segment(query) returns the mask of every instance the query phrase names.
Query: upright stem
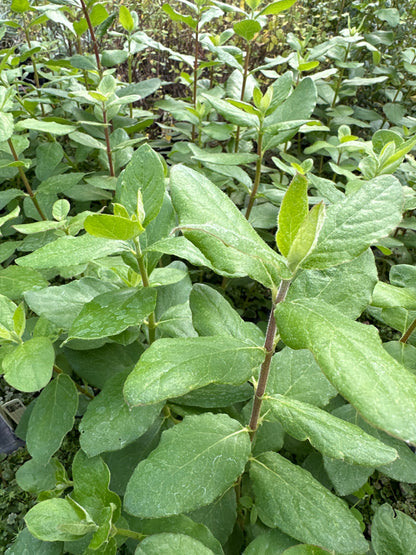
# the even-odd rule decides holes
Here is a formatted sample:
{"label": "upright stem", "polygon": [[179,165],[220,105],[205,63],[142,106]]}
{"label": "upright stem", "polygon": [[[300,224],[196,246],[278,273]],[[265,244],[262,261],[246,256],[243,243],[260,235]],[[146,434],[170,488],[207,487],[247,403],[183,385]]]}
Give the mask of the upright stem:
{"label": "upright stem", "polygon": [[[194,55],[194,69],[193,92],[193,106],[195,110],[197,106],[197,83],[198,61],[199,39],[199,13],[197,19],[197,25],[195,31]],[[196,136],[196,128],[194,124],[192,127],[192,140],[194,143]]]}
{"label": "upright stem", "polygon": [[[19,166],[18,169],[21,178],[30,197],[32,201],[42,220],[47,220],[47,219],[40,206],[31,187],[27,178],[21,166]],[[18,163],[19,159],[11,139],[8,139],[8,144],[14,159]]]}
{"label": "upright stem", "polygon": [[88,9],[86,5],[84,0],[80,0],[84,16],[86,20],[90,34],[96,60],[97,67],[100,77],[102,76],[102,68],[100,60],[99,51],[97,42],[94,30],[89,14]]}
{"label": "upright stem", "polygon": [[415,319],[408,328],[400,339],[399,341],[402,343],[406,343],[409,338],[416,328],[416,319]]}
{"label": "upright stem", "polygon": [[[244,99],[245,91],[248,74],[249,63],[251,51],[251,43],[249,42],[247,47],[244,66],[243,75],[242,85],[240,99],[242,102]],[[234,151],[238,153],[240,134],[240,126],[237,127],[235,145]]]}
{"label": "upright stem", "polygon": [[115,177],[115,175],[112,158],[112,153],[109,134],[107,116],[107,112],[104,105],[102,109],[103,117],[104,129],[106,144],[107,157],[108,159],[110,175],[111,177]]}
{"label": "upright stem", "polygon": [[272,308],[270,313],[264,346],[266,352],[266,356],[261,367],[258,385],[255,393],[251,417],[249,426],[251,433],[251,439],[253,439],[258,425],[262,401],[262,398],[265,392],[270,369],[271,360],[275,350],[276,327],[276,323],[274,315],[274,311],[277,305],[285,299],[290,285],[290,280],[282,280],[275,300],[273,301]]}
{"label": "upright stem", "polygon": [[[34,56],[31,56],[31,59],[33,70],[35,85],[39,98],[41,98],[39,77],[35,60],[34,61]],[[28,30],[25,16],[23,16],[23,19],[24,31],[26,39],[29,49],[31,48],[31,44],[29,32]],[[43,104],[42,103],[40,104],[42,116],[45,116],[45,113]]]}
{"label": "upright stem", "polygon": [[255,178],[252,191],[251,192],[245,216],[248,221],[252,209],[260,182],[261,174],[261,169],[263,154],[262,149],[263,133],[261,129],[260,129],[258,137],[257,151],[258,157],[256,165],[256,169]]}
{"label": "upright stem", "polygon": [[[141,250],[139,238],[135,238],[136,252],[136,256],[138,263],[142,279],[143,287],[150,287],[149,279],[143,255]],[[155,334],[156,326],[155,315],[153,311],[149,316],[148,321],[149,344],[152,344],[155,340]]]}

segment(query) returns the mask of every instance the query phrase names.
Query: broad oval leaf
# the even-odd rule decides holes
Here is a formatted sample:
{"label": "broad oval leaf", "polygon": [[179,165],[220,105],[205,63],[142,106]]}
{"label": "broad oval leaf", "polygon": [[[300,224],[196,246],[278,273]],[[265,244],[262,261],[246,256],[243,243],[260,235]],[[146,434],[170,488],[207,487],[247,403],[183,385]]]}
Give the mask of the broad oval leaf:
{"label": "broad oval leaf", "polygon": [[264,350],[252,343],[231,337],[211,336],[167,339],[160,339],[151,345],[144,353],[126,381],[124,392],[127,402],[132,405],[155,403],[174,397],[178,397],[196,389],[215,383],[239,385],[251,378],[261,364],[264,358]]}
{"label": "broad oval leaf", "polygon": [[344,555],[354,555],[366,553],[368,549],[368,545],[361,532],[358,520],[350,512],[346,503],[337,497],[312,477],[310,473],[274,452],[268,452],[251,461],[250,476],[255,490],[255,504],[260,518],[267,526],[279,529],[302,542],[309,543],[331,550]]}
{"label": "broad oval leaf", "polygon": [[199,541],[187,535],[176,533],[162,533],[150,536],[146,538],[140,543],[135,552],[135,555],[185,555],[213,555],[214,552]]}
{"label": "broad oval leaf", "polygon": [[40,289],[45,287],[49,284],[40,273],[32,269],[11,265],[6,268],[0,270],[0,294],[4,294],[10,299],[14,300],[22,298],[25,292]]}
{"label": "broad oval leaf", "polygon": [[37,462],[44,465],[48,464],[52,456],[59,448],[66,433],[72,429],[78,406],[78,393],[74,383],[70,377],[65,374],[61,374],[49,383],[40,394],[33,409],[30,416],[26,438],[27,446],[28,451]]}
{"label": "broad oval leaf", "polygon": [[128,245],[122,241],[97,238],[87,234],[76,237],[65,236],[45,245],[34,252],[28,255],[18,258],[15,262],[20,266],[25,266],[36,269],[57,268],[82,264],[94,260],[105,257],[109,255],[123,252],[129,250]]}
{"label": "broad oval leaf", "polygon": [[297,0],[278,0],[269,4],[262,10],[261,9],[260,15],[275,15],[280,13],[290,8],[296,1]]}
{"label": "broad oval leaf", "polygon": [[392,176],[381,176],[363,183],[359,190],[348,196],[342,201],[328,207],[325,220],[315,248],[302,267],[325,269],[348,261],[358,256],[376,241],[386,236],[400,223],[402,218],[403,198],[402,186],[398,180]]}
{"label": "broad oval leaf", "polygon": [[158,446],[147,459],[139,463],[128,484],[124,500],[125,508],[131,514],[144,518],[155,518],[188,512],[210,503],[231,487],[234,482],[242,473],[249,457],[251,445],[248,431],[236,421],[224,414],[207,414],[186,417],[183,422],[164,432]]}
{"label": "broad oval leaf", "polygon": [[361,414],[371,424],[405,441],[416,442],[416,376],[401,365],[383,349],[377,330],[371,326],[352,321],[327,304],[316,299],[287,301],[278,305],[275,312],[276,320],[282,340],[293,349],[309,349],[313,354],[320,368],[337,389]]}
{"label": "broad oval leaf", "polygon": [[74,321],[69,331],[69,339],[75,338],[86,339],[97,339],[117,334],[131,326],[140,325],[143,321],[154,309],[156,302],[156,290],[149,288],[145,288],[138,290],[134,288],[128,288],[114,291],[110,291],[97,296],[83,307],[81,311]]}
{"label": "broad oval leaf", "polygon": [[125,403],[123,396],[123,386],[128,372],[121,372],[109,379],[100,393],[89,403],[80,425],[80,445],[88,456],[92,457],[106,451],[118,451],[145,433],[155,420],[161,409],[161,405],[154,405],[142,407],[129,408]]}
{"label": "broad oval leaf", "polygon": [[387,446],[355,425],[340,419],[312,405],[279,395],[265,396],[263,409],[267,412],[266,419],[277,419],[288,434],[300,441],[309,440],[312,446],[325,455],[337,459],[342,459],[349,463],[366,466],[375,466],[392,462],[398,455],[396,450]]}
{"label": "broad oval leaf", "polygon": [[60,498],[53,498],[39,503],[30,509],[25,517],[25,521],[30,532],[37,538],[46,541],[69,541],[77,540],[84,536],[88,533],[95,530],[97,527],[88,514],[82,507],[68,498],[64,499]]}
{"label": "broad oval leaf", "polygon": [[5,379],[13,388],[26,392],[32,392],[37,391],[46,386],[52,375],[55,353],[51,341],[45,337],[35,337],[19,345],[11,352],[4,357],[2,364]]}
{"label": "broad oval leaf", "polygon": [[240,275],[248,275],[269,288],[275,288],[281,277],[290,277],[290,273],[285,265],[283,258],[270,248],[258,235],[230,199],[204,176],[184,166],[179,165],[173,168],[171,174],[171,187],[173,204],[179,216],[180,226],[188,239],[190,239],[219,272],[223,271],[231,273],[240,272]]}

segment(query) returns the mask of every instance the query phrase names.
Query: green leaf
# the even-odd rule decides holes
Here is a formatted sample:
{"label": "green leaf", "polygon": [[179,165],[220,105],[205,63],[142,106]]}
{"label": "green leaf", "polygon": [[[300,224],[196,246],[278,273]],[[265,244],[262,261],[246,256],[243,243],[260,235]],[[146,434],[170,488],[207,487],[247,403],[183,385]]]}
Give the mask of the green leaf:
{"label": "green leaf", "polygon": [[269,288],[275,288],[280,281],[280,275],[286,276],[288,271],[281,257],[266,244],[258,235],[230,199],[206,178],[200,174],[184,166],[177,165],[171,170],[171,190],[173,204],[179,216],[180,226],[186,235],[220,273],[224,271],[231,274],[248,275]]}
{"label": "green leaf", "polygon": [[104,214],[94,214],[87,217],[84,223],[85,230],[91,235],[104,238],[122,240],[129,240],[139,235],[144,230],[138,221],[134,221],[120,216]]}
{"label": "green leaf", "polygon": [[366,466],[375,466],[392,462],[398,456],[396,451],[362,431],[358,426],[342,420],[312,405],[279,395],[265,396],[264,409],[267,413],[266,419],[277,419],[288,434],[300,441],[309,440],[312,446],[324,455],[337,459],[342,459],[349,463]]}
{"label": "green leaf", "polygon": [[150,536],[146,538],[140,543],[135,552],[135,555],[182,555],[185,553],[188,555],[212,555],[214,552],[199,541],[187,535],[176,533],[162,533]]}
{"label": "green leaf", "polygon": [[244,552],[244,555],[280,555],[286,552],[287,549],[298,543],[295,539],[290,537],[282,532],[278,529],[267,529],[255,538],[248,546]]}
{"label": "green leaf", "polygon": [[134,288],[115,290],[97,296],[83,307],[80,313],[75,319],[68,333],[68,338],[92,339],[96,339],[118,334],[130,326],[140,325],[143,321],[154,309],[156,301],[156,293],[153,289],[147,288],[138,290]]}
{"label": "green leaf", "polygon": [[296,174],[290,184],[282,201],[278,218],[278,230],[276,234],[276,242],[279,249],[283,256],[287,257],[293,242],[300,228],[308,213],[308,198],[307,194],[308,182],[306,178],[300,174]]}
{"label": "green leaf", "polygon": [[371,537],[372,545],[377,555],[389,555],[393,553],[396,555],[407,555],[413,551],[416,543],[416,522],[409,516],[402,512],[392,508],[389,504],[386,503],[376,509],[371,528]]}
{"label": "green leaf", "polygon": [[272,395],[279,394],[310,404],[321,407],[325,406],[329,400],[337,395],[337,391],[327,379],[315,361],[311,353],[307,350],[301,350],[295,351],[285,346],[281,351],[277,352],[272,358],[269,377],[266,389],[266,393]]}
{"label": "green leaf", "polygon": [[226,336],[231,336],[242,340],[251,341],[256,345],[263,345],[264,341],[264,336],[257,326],[250,322],[245,322],[220,293],[211,287],[203,284],[195,284],[192,289],[190,296],[190,306],[192,313],[192,319],[193,325],[198,334],[204,336],[213,336],[217,335]]}
{"label": "green leaf", "polygon": [[6,551],[6,555],[28,555],[38,553],[44,555],[62,555],[62,543],[58,542],[44,542],[36,538],[29,532],[28,528],[24,528],[18,535],[14,542],[9,547]]}
{"label": "green leaf", "polygon": [[109,15],[107,11],[103,5],[96,3],[98,4],[94,4],[89,14],[92,25],[95,27],[99,25],[105,21],[108,17]]}
{"label": "green leaf", "polygon": [[228,121],[242,127],[248,127],[257,128],[259,124],[259,120],[257,116],[249,114],[233,105],[231,103],[213,96],[203,93],[201,96],[207,100],[219,114],[223,116]]}
{"label": "green leaf", "polygon": [[324,456],[323,459],[323,468],[334,487],[336,493],[340,496],[352,495],[365,485],[369,478],[374,472],[374,467],[362,466],[347,463],[338,459],[334,459]]}
{"label": "green leaf", "polygon": [[302,223],[291,245],[287,258],[288,267],[294,272],[307,261],[309,255],[313,252],[318,240],[320,232],[324,223],[325,215],[325,206],[322,201],[312,208]]}
{"label": "green leaf", "polygon": [[70,210],[70,203],[65,199],[59,199],[53,204],[52,211],[52,215],[55,220],[60,221],[61,221],[65,220],[66,216],[67,216]]}
{"label": "green leaf", "polygon": [[121,5],[119,9],[119,19],[120,23],[124,29],[130,33],[134,30],[134,22],[132,17],[128,8],[122,5]]}
{"label": "green leaf", "polygon": [[167,13],[171,20],[174,21],[184,23],[193,29],[197,29],[197,20],[190,16],[186,16],[174,10],[169,4],[166,3],[162,5],[162,9]]}
{"label": "green leaf", "polygon": [[28,451],[37,462],[44,465],[48,464],[52,456],[59,448],[66,433],[70,431],[74,424],[74,420],[78,407],[78,394],[74,383],[68,375],[61,374],[49,383],[41,393],[30,416],[26,440]]}
{"label": "green leaf", "polygon": [[161,339],[152,344],[142,356],[134,369],[126,381],[124,392],[127,402],[132,405],[157,403],[166,399],[183,395],[193,390],[215,383],[239,385],[251,378],[261,364],[264,358],[264,353],[263,349],[243,340],[229,337],[212,336],[169,339]]}
{"label": "green leaf", "polygon": [[82,537],[88,533],[95,530],[96,526],[86,511],[68,498],[54,498],[39,503],[30,509],[25,517],[25,521],[30,532],[37,538],[42,540],[51,542],[55,541],[76,540]]}
{"label": "green leaf", "polygon": [[[310,117],[316,105],[317,97],[316,87],[312,79],[308,77],[303,79],[289,97],[282,103],[268,116],[264,119],[264,129],[267,134],[269,127],[272,132],[273,126],[285,122],[307,119]],[[295,129],[291,136],[297,131]]]}
{"label": "green leaf", "polygon": [[6,294],[11,300],[21,299],[24,293],[46,287],[48,283],[40,273],[35,270],[28,268],[11,265],[6,268],[0,270],[0,294]]}
{"label": "green leaf", "polygon": [[0,112],[0,142],[5,142],[13,136],[14,129],[14,125],[13,114],[9,113]]}
{"label": "green leaf", "polygon": [[54,349],[50,340],[44,337],[34,337],[16,347],[12,352],[6,354],[2,362],[2,366],[4,373],[4,378],[11,386],[20,391],[29,392],[37,391],[46,386],[50,379],[52,374],[55,357]]}
{"label": "green leaf", "polygon": [[106,451],[118,451],[145,433],[155,420],[161,409],[161,405],[154,405],[142,407],[129,408],[126,404],[123,397],[123,388],[125,380],[129,372],[121,372],[109,379],[100,393],[89,403],[80,425],[80,445],[87,455],[91,457]]}
{"label": "green leaf", "polygon": [[102,525],[102,520],[106,518],[108,514],[104,509],[112,504],[114,512],[114,520],[116,521],[120,515],[121,504],[118,495],[109,490],[110,474],[108,467],[99,456],[89,458],[80,449],[76,454],[72,465],[73,481],[74,490],[72,495],[74,500],[86,509],[96,523]]}
{"label": "green leaf", "polygon": [[400,456],[391,463],[376,468],[385,475],[397,481],[408,483],[416,483],[416,477],[415,456],[413,452],[406,443],[390,436],[380,430],[376,429],[370,425],[358,415],[356,410],[350,405],[344,405],[331,412],[337,417],[342,418],[359,426],[367,433],[372,435],[390,447],[394,448]]}
{"label": "green leaf", "polygon": [[26,324],[26,320],[24,304],[22,302],[17,308],[13,315],[13,327],[14,331],[18,337],[22,337],[23,334],[25,330]]}
{"label": "green leaf", "polygon": [[20,488],[35,494],[39,494],[43,492],[60,489],[61,490],[66,486],[71,485],[67,478],[65,469],[58,459],[54,458],[46,465],[40,463],[36,460],[32,458],[21,465],[16,473],[16,480]]}
{"label": "green leaf", "polygon": [[28,0],[12,0],[11,6],[11,10],[16,13],[23,13],[30,10],[30,4]]}
{"label": "green leaf", "polygon": [[239,36],[243,38],[248,42],[251,42],[255,36],[261,29],[261,25],[257,20],[251,19],[247,19],[236,22],[233,26],[234,32]]}
{"label": "green leaf", "polygon": [[4,327],[10,331],[14,331],[14,315],[17,308],[16,304],[11,301],[7,296],[0,294],[0,323],[2,327]]}
{"label": "green leaf", "polygon": [[382,282],[378,281],[374,289],[371,304],[374,306],[383,308],[402,307],[408,310],[416,310],[416,292],[403,287],[398,287]]}
{"label": "green leaf", "polygon": [[416,442],[416,377],[389,355],[383,348],[377,330],[371,326],[352,321],[327,304],[314,299],[307,300],[286,301],[278,305],[275,312],[276,320],[282,340],[290,347],[296,349],[308,348],[313,354],[322,371],[337,389],[360,413],[371,424],[405,441]]}
{"label": "green leaf", "polygon": [[212,502],[230,488],[236,479],[243,471],[250,453],[250,441],[248,431],[237,422],[224,414],[207,414],[186,417],[183,422],[164,432],[158,446],[147,459],[139,463],[128,484],[125,497],[125,509],[130,513],[143,518],[155,518],[188,512]]}
{"label": "green leaf", "polygon": [[52,121],[39,120],[30,118],[23,120],[19,121],[15,126],[16,131],[27,130],[27,129],[46,133],[50,133],[57,136],[66,135],[74,131],[76,127],[72,125],[62,124]]}
{"label": "green leaf", "polygon": [[90,301],[96,296],[105,292],[116,289],[115,285],[90,277],[85,277],[61,286],[54,286],[38,290],[25,293],[25,300],[32,311],[41,316],[43,316],[59,327],[64,329],[68,329],[85,304]]}
{"label": "green leaf", "polygon": [[359,522],[350,512],[346,503],[332,494],[306,471],[300,467],[295,465],[276,453],[268,452],[251,461],[250,474],[255,493],[255,503],[260,519],[268,526],[273,528],[277,527],[284,532],[302,542],[314,544],[341,554],[350,555],[361,554],[367,552],[368,546],[360,530]]}
{"label": "green leaf", "polygon": [[104,143],[87,134],[77,131],[73,131],[75,132],[69,133],[68,137],[73,141],[84,146],[105,151],[106,147]]}
{"label": "green leaf", "polygon": [[402,218],[403,195],[401,186],[397,179],[391,176],[380,176],[370,181],[364,182],[360,189],[347,197],[342,201],[328,207],[325,220],[316,247],[305,263],[303,267],[324,269],[351,260],[363,252],[376,241],[389,234],[400,222]]}
{"label": "green leaf", "polygon": [[371,301],[372,292],[377,281],[377,270],[372,250],[368,249],[363,254],[349,262],[324,270],[303,270],[299,272],[291,285],[286,300],[293,300],[303,298],[317,298],[333,306],[346,316],[352,319],[358,318]]}
{"label": "green leaf", "polygon": [[250,153],[232,153],[210,152],[205,149],[198,148],[196,145],[190,145],[190,148],[193,154],[192,158],[203,162],[229,166],[237,166],[243,164],[249,164],[256,161],[258,159],[258,155]]}
{"label": "green leaf", "polygon": [[145,214],[145,218],[142,224],[145,227],[157,216],[162,206],[165,193],[164,170],[160,157],[151,149],[149,145],[145,144],[140,147],[133,155],[129,163],[118,179],[116,193],[117,202],[118,202],[126,207],[130,215],[136,214],[137,208],[138,191],[140,190],[143,202]]}
{"label": "green leaf", "polygon": [[87,234],[76,237],[64,236],[38,249],[34,252],[30,254],[17,259],[16,263],[21,266],[39,269],[72,266],[86,263],[90,261],[105,257],[109,255],[123,252],[129,250],[128,244],[119,241],[93,237]]}
{"label": "green leaf", "polygon": [[259,15],[275,15],[280,13],[290,8],[296,1],[297,0],[278,0],[269,4],[262,10],[261,10]]}

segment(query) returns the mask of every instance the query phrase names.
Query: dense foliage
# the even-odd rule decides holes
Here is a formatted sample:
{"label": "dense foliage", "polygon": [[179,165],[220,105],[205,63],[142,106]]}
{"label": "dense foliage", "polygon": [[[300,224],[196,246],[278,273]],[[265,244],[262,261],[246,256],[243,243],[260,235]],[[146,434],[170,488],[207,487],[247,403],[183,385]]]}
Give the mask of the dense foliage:
{"label": "dense foliage", "polygon": [[6,552],[54,554],[312,554],[411,553],[416,542],[416,521],[374,494],[386,478],[405,484],[416,484],[416,284],[415,253],[416,119],[414,111],[416,59],[411,30],[416,13],[412,2],[323,1],[315,6],[299,0],[224,2],[213,0],[180,0],[162,5],[144,0],[131,9],[93,0],[55,0],[51,3],[12,0],[10,13],[3,13],[0,71],[0,264],[0,358],[4,384],[32,398],[15,433],[26,442],[27,455],[16,473],[17,485],[28,495],[25,527]]}

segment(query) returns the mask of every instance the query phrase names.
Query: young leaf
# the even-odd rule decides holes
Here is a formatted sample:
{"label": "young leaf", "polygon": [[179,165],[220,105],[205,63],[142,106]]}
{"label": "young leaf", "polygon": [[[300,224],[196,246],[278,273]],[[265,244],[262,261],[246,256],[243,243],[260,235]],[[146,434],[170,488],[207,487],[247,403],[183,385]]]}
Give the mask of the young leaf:
{"label": "young leaf", "polygon": [[146,538],[140,543],[135,552],[135,555],[182,555],[185,553],[188,555],[212,555],[215,553],[199,541],[187,535],[176,533],[162,533],[150,536]]}
{"label": "young leaf", "polygon": [[99,295],[85,305],[72,324],[68,334],[70,339],[74,338],[87,339],[96,339],[118,334],[130,326],[140,325],[143,321],[154,309],[156,301],[156,291],[149,288],[145,288],[138,290],[133,288],[112,291]]}
{"label": "young leaf", "polygon": [[312,208],[302,223],[291,245],[287,258],[288,267],[295,273],[298,268],[302,266],[304,262],[313,251],[317,243],[321,229],[324,223],[325,215],[325,205],[321,202]]}
{"label": "young leaf", "polygon": [[23,334],[26,326],[26,320],[24,304],[22,302],[17,308],[13,315],[13,329],[16,334],[18,337],[22,337]]}
{"label": "young leaf", "polygon": [[124,29],[130,33],[134,30],[134,22],[132,17],[128,8],[122,5],[121,5],[119,9],[119,20]]}
{"label": "young leaf", "polygon": [[85,230],[92,236],[110,239],[123,240],[129,240],[139,235],[143,230],[143,228],[138,221],[134,221],[120,216],[105,214],[92,214],[87,217],[84,223]]}
{"label": "young leaf", "polygon": [[281,13],[281,12],[289,9],[296,1],[297,0],[278,0],[269,4],[262,10],[261,10],[259,15],[275,15]]}
{"label": "young leaf", "polygon": [[80,445],[89,458],[106,451],[118,451],[145,433],[157,417],[161,409],[161,405],[154,405],[142,407],[129,408],[125,403],[123,396],[123,388],[125,380],[129,372],[119,372],[107,381],[102,391],[89,403],[80,425]]}
{"label": "young leaf", "polygon": [[33,536],[44,541],[66,541],[77,540],[96,529],[96,525],[86,511],[76,503],[71,502],[70,498],[54,498],[39,503],[30,509],[25,518],[26,525]]}
{"label": "young leaf", "polygon": [[288,188],[281,205],[278,218],[278,230],[276,234],[276,243],[281,253],[286,257],[301,225],[308,213],[307,179],[300,174],[296,174]]}
{"label": "young leaf", "polygon": [[296,349],[310,349],[322,371],[337,389],[361,414],[371,424],[405,441],[416,442],[416,377],[389,355],[383,348],[377,330],[371,326],[352,321],[327,304],[316,299],[302,300],[286,301],[278,305],[275,312],[276,320],[282,340],[290,347]]}
{"label": "young leaf", "polygon": [[40,269],[70,266],[84,263],[118,253],[129,250],[128,245],[121,241],[98,238],[86,234],[76,237],[72,237],[68,236],[62,237],[38,249],[34,252],[28,255],[18,258],[15,262],[20,266],[26,266],[31,268]]}
{"label": "young leaf", "polygon": [[212,502],[230,488],[239,475],[243,472],[250,453],[250,441],[248,432],[236,421],[224,414],[206,414],[186,417],[183,422],[164,432],[158,446],[147,459],[139,463],[128,484],[124,501],[125,509],[131,514],[144,518],[156,518],[188,512]]}
{"label": "young leaf", "polygon": [[166,3],[162,5],[162,9],[167,13],[171,20],[179,22],[184,23],[193,29],[196,29],[197,25],[197,20],[193,18],[193,17],[189,15],[187,16],[180,13],[174,10],[169,4]]}
{"label": "young leaf", "polygon": [[55,353],[51,341],[45,337],[35,337],[19,345],[4,357],[2,364],[5,379],[11,386],[20,391],[29,392],[37,391],[46,386],[50,379],[52,374],[55,357]]}
{"label": "young leaf", "polygon": [[265,396],[264,409],[267,413],[266,419],[276,419],[280,422],[287,433],[299,441],[309,440],[312,446],[326,456],[344,460],[349,463],[366,466],[375,466],[392,462],[397,456],[397,452],[364,432],[358,426],[346,422],[333,416],[325,411],[311,405],[279,395]]}
{"label": "young leaf", "polygon": [[146,144],[140,147],[133,155],[129,163],[121,174],[117,182],[116,195],[117,202],[118,202],[126,207],[130,215],[136,214],[137,208],[138,190],[141,191],[144,209],[146,216],[142,224],[145,227],[157,216],[162,206],[165,193],[164,170],[160,157]]}
{"label": "young leaf", "polygon": [[327,210],[326,217],[315,249],[304,264],[304,268],[317,268],[324,269],[351,260],[363,252],[376,241],[389,234],[400,222],[402,218],[403,196],[402,187],[398,180],[392,176],[380,176],[370,181],[364,182],[358,191],[348,196],[341,202],[331,205]]}
{"label": "young leaf", "polygon": [[250,474],[255,494],[255,503],[260,519],[268,526],[273,528],[277,527],[284,532],[302,542],[314,544],[344,555],[353,555],[367,553],[368,545],[361,533],[359,523],[349,510],[347,505],[343,500],[339,499],[312,477],[310,473],[300,467],[293,464],[275,452],[268,452],[251,461]]}
{"label": "young leaf", "polygon": [[161,339],[152,344],[142,356],[134,369],[126,381],[124,392],[127,402],[132,405],[157,403],[166,399],[183,395],[193,390],[215,383],[240,385],[251,378],[261,364],[264,358],[263,348],[254,346],[253,343],[231,337],[211,336],[213,337],[197,337],[170,339]]}
{"label": "young leaf", "polygon": [[26,439],[28,451],[37,462],[44,465],[48,464],[51,457],[59,448],[66,433],[72,429],[76,412],[78,407],[78,394],[74,383],[70,377],[65,374],[61,374],[49,383],[41,393],[30,416]]}
{"label": "young leaf", "polygon": [[248,42],[251,42],[255,36],[261,29],[261,25],[257,20],[251,19],[247,19],[236,22],[233,26],[234,32],[239,36],[243,38]]}

